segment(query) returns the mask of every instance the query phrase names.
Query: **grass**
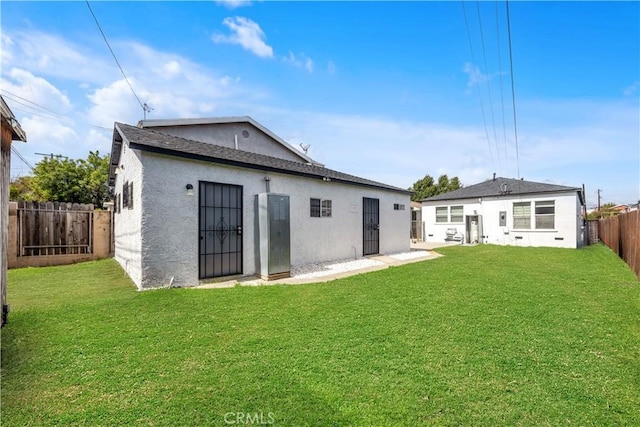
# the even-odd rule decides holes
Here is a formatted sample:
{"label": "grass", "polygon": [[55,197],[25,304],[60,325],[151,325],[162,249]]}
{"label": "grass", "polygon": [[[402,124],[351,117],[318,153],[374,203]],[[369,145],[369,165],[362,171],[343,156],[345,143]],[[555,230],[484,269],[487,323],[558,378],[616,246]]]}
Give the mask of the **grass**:
{"label": "grass", "polygon": [[113,260],[58,267],[9,271],[10,322],[2,331],[2,426],[52,425],[278,425],[301,426],[498,425],[640,425],[640,284],[630,269],[602,245],[576,250],[486,246],[442,248],[445,257],[320,284],[203,290],[183,289],[137,292]]}

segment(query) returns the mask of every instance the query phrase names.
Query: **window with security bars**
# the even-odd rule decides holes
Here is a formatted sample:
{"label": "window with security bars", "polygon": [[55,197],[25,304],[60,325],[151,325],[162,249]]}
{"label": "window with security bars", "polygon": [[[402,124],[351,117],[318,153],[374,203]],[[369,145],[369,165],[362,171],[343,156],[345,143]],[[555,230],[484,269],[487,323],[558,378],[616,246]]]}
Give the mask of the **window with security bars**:
{"label": "window with security bars", "polygon": [[310,198],[310,217],[332,217],[332,200],[324,200],[316,198]]}
{"label": "window with security bars", "polygon": [[515,202],[513,205],[513,229],[531,229],[531,202]]}
{"label": "window with security bars", "polygon": [[535,201],[535,229],[554,229],[555,221],[555,203],[552,199],[551,201]]}

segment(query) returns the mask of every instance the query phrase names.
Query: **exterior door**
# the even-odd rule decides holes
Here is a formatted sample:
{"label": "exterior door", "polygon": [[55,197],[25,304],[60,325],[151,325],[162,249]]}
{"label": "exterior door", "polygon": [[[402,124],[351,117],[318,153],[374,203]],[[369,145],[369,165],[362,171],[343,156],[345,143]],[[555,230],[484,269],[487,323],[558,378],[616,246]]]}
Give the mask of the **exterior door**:
{"label": "exterior door", "polygon": [[364,197],[363,200],[363,255],[379,254],[379,199],[368,198]]}
{"label": "exterior door", "polygon": [[199,279],[228,276],[242,273],[243,263],[242,252],[243,248],[242,241],[242,200],[243,190],[242,186],[205,182],[200,182],[199,191]]}

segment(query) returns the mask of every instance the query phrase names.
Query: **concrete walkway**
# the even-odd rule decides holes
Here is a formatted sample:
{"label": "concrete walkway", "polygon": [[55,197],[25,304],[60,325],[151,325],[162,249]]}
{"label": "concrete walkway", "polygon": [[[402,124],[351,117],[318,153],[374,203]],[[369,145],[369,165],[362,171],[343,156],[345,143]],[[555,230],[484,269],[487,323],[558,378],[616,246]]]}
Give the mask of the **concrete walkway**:
{"label": "concrete walkway", "polygon": [[292,269],[293,277],[268,281],[254,276],[248,277],[242,277],[231,280],[209,283],[194,287],[194,289],[204,289],[227,288],[237,286],[255,286],[281,284],[296,284],[326,282],[341,278],[384,269],[395,266],[437,258],[442,256],[434,251],[437,247],[448,246],[444,244],[419,242],[411,244],[411,251],[397,254],[369,256],[355,260],[345,260],[314,265],[314,273],[306,273],[304,266],[299,269],[304,272],[296,275],[296,268]]}

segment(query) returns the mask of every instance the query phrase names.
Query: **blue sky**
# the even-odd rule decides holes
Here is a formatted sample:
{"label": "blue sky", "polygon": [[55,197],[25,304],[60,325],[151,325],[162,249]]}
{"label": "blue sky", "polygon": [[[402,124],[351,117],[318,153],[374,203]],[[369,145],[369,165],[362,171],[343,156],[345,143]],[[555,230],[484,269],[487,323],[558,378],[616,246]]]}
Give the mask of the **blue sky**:
{"label": "blue sky", "polygon": [[[458,176],[466,186],[481,182],[493,174],[572,186],[585,185],[588,206],[595,206],[597,188],[602,190],[602,202],[635,203],[640,199],[640,2],[509,2],[517,126],[517,150],[514,129],[505,2],[457,2],[95,2],[90,4],[139,99],[154,108],[146,118],[207,117],[249,115],[295,146],[310,144],[309,156],[331,168],[405,188],[426,174]],[[43,157],[34,153],[53,153],[82,159],[92,150],[109,153],[114,120],[136,125],[143,113],[106,46],[85,2],[2,2],[1,92],[28,134],[28,143],[15,146],[32,166]],[[16,157],[12,158],[12,177],[29,173],[29,168]]]}

